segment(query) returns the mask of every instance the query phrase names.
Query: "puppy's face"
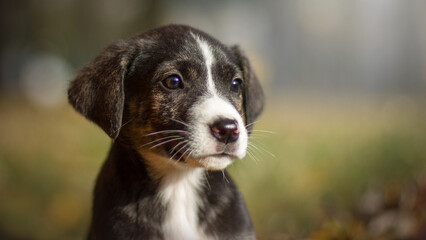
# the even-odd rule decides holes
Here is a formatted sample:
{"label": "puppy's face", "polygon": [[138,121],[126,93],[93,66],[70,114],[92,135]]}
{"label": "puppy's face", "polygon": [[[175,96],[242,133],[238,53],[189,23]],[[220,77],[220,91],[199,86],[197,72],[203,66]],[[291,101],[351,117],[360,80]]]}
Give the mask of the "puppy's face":
{"label": "puppy's face", "polygon": [[244,157],[247,150],[249,126],[260,113],[263,105],[263,95],[257,79],[251,70],[247,60],[236,47],[228,48],[201,31],[183,26],[167,26],[144,33],[124,42],[115,43],[108,48],[96,59],[84,68],[71,86],[69,92],[70,101],[77,110],[99,125],[113,138],[118,138],[137,149],[141,154],[154,153],[174,164],[187,165],[215,170],[224,168],[235,159]]}
{"label": "puppy's face", "polygon": [[129,130],[141,151],[153,151],[174,161],[195,166],[201,166],[210,169],[224,169],[233,159],[245,157],[248,136],[243,111],[243,90],[244,86],[243,73],[231,51],[196,32],[189,31],[178,34],[169,34],[165,33],[150,41],[142,52],[151,53],[135,62],[134,70],[125,88],[129,100]]}

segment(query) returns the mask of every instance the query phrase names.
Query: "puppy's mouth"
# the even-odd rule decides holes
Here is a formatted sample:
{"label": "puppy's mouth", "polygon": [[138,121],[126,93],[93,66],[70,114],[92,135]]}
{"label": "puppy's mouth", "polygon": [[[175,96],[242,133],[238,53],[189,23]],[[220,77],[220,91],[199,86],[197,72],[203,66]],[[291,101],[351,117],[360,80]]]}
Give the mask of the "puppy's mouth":
{"label": "puppy's mouth", "polygon": [[201,159],[211,157],[221,158],[225,157],[233,159],[237,159],[238,158],[235,154],[224,152],[220,153],[218,153],[206,155],[201,156],[197,157],[197,158]]}
{"label": "puppy's mouth", "polygon": [[239,158],[233,154],[232,154],[224,152],[222,153],[208,154],[200,156],[189,157],[186,163],[191,166],[200,167],[202,167],[209,170],[222,170],[224,169],[236,159]]}
{"label": "puppy's mouth", "polygon": [[236,154],[225,152],[221,152],[217,153],[209,154],[198,156],[193,156],[184,152],[173,150],[170,155],[172,158],[173,159],[180,162],[186,162],[188,158],[191,158],[200,160],[208,158],[223,158],[234,159],[238,159],[238,156],[234,155]]}

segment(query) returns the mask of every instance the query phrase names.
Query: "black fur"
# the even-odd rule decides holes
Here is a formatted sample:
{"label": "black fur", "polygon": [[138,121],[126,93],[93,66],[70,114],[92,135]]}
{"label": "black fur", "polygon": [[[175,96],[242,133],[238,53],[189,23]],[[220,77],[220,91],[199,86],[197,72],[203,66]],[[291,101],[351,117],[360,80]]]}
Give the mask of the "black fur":
{"label": "black fur", "polygon": [[[214,47],[213,52],[217,61],[213,68],[219,90],[235,107],[250,125],[260,115],[263,107],[263,93],[259,83],[246,58],[237,46],[227,47],[203,32],[186,26],[171,25],[145,32],[125,41],[118,41],[108,47],[96,58],[82,69],[70,86],[68,93],[71,105],[80,113],[98,125],[114,140],[109,156],[102,169],[97,181],[94,196],[93,215],[89,239],[164,239],[161,227],[167,208],[157,198],[159,180],[152,177],[145,161],[138,150],[146,143],[161,136],[146,137],[147,133],[164,129],[185,129],[185,126],[171,119],[178,119],[184,122],[188,121],[188,109],[203,93],[205,86],[198,81],[206,78],[206,70],[202,67],[203,57],[191,40],[191,32],[200,35]],[[201,188],[199,194],[203,203],[198,213],[200,227],[208,235],[215,239],[256,239],[249,215],[242,197],[229,175],[220,171],[208,171],[206,175],[208,183]],[[185,91],[169,91],[158,83],[170,74],[179,74],[184,80]],[[243,91],[239,95],[229,93],[227,82],[221,82],[239,75],[243,78]],[[172,142],[154,150],[159,154],[166,155],[175,144]]]}

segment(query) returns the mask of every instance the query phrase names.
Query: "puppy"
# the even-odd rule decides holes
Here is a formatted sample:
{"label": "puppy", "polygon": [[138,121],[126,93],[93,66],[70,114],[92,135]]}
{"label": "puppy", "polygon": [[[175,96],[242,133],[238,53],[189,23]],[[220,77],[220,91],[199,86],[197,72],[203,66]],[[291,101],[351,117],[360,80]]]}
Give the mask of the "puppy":
{"label": "puppy", "polygon": [[88,239],[174,239],[178,240],[225,239],[257,239],[243,199],[231,178],[224,169],[236,159],[244,158],[247,150],[248,138],[254,121],[263,109],[263,91],[247,59],[237,46],[228,47],[201,31],[187,26],[171,25],[148,31],[124,41],[120,40],[105,48],[101,54],[83,68],[68,89],[69,101],[74,109],[101,127],[113,140],[109,155],[98,177],[94,193],[93,215]]}

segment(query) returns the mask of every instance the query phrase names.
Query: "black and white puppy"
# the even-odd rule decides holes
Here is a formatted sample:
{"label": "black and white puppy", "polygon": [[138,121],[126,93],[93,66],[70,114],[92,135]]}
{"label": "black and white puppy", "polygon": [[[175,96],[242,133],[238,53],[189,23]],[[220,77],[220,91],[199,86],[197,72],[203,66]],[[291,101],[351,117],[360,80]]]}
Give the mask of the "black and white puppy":
{"label": "black and white puppy", "polygon": [[246,58],[237,47],[227,47],[205,33],[187,26],[170,25],[145,32],[128,40],[116,42],[104,49],[102,53],[82,69],[69,88],[69,101],[76,110],[99,126],[114,140],[108,157],[97,180],[94,196],[93,216],[88,239],[175,239],[179,240],[204,239],[256,239],[249,215],[241,195],[224,169],[235,160],[245,157],[252,124],[263,109],[263,91]]}

